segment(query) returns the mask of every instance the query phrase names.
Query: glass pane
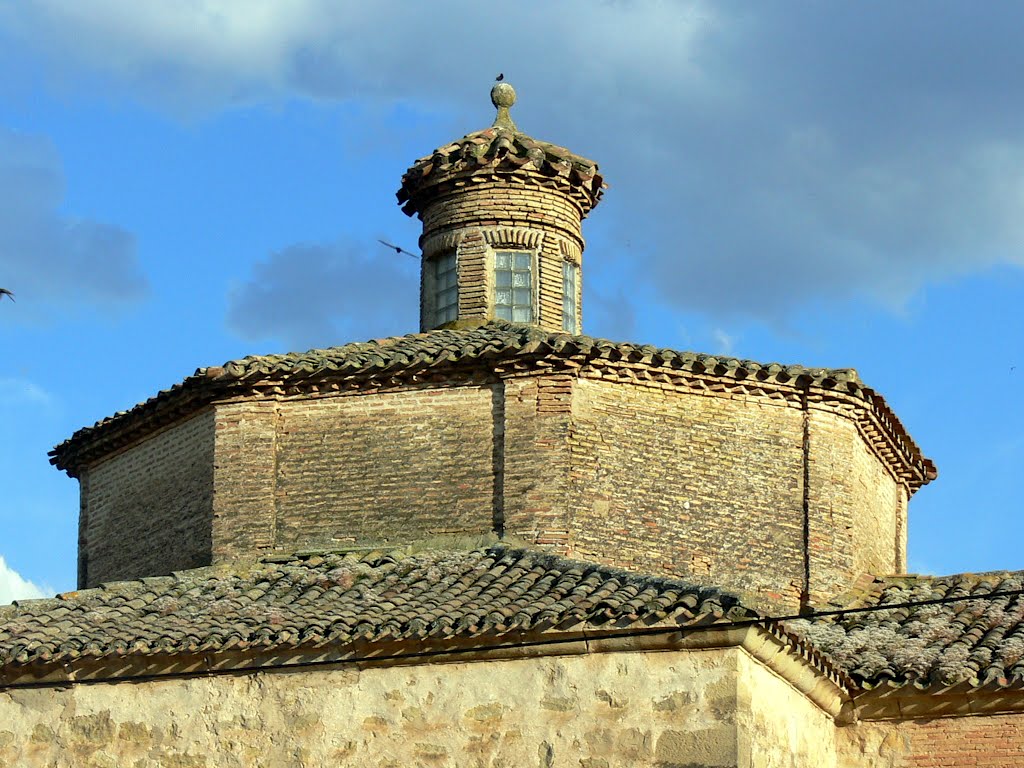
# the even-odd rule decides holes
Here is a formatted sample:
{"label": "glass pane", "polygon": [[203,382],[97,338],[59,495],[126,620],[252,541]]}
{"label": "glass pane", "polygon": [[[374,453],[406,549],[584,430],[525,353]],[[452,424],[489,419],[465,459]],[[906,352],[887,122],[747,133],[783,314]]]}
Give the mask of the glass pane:
{"label": "glass pane", "polygon": [[507,289],[498,289],[496,292],[496,304],[503,305],[512,305],[512,291]]}
{"label": "glass pane", "polygon": [[515,267],[518,270],[529,270],[531,266],[531,255],[527,253],[514,253]]}
{"label": "glass pane", "polygon": [[515,322],[531,322],[532,318],[532,310],[528,307],[523,308],[521,307],[516,307],[512,309],[512,320]]}
{"label": "glass pane", "polygon": [[508,271],[503,270],[496,273],[496,285],[500,287],[508,287],[512,285],[512,273]]}
{"label": "glass pane", "polygon": [[511,269],[512,257],[510,253],[506,252],[497,252],[495,255],[495,264],[497,269]]}
{"label": "glass pane", "polygon": [[531,304],[531,291],[527,288],[517,288],[513,290],[513,305],[529,307]]}
{"label": "glass pane", "polygon": [[498,318],[511,321],[512,319],[512,308],[507,306],[500,306],[496,308],[496,314]]}
{"label": "glass pane", "polygon": [[530,273],[525,273],[517,272],[512,274],[513,280],[512,285],[516,287],[530,287]]}

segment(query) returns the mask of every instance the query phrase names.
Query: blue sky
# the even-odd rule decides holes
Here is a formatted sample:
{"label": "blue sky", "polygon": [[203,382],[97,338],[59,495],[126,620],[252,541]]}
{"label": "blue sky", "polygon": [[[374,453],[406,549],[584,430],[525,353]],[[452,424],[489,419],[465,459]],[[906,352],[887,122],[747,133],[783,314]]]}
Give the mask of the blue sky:
{"label": "blue sky", "polygon": [[47,465],[46,451],[78,428],[144,399],[202,366],[249,354],[328,345],[417,330],[417,264],[380,247],[378,237],[414,249],[419,227],[396,207],[394,195],[404,168],[436,146],[491,123],[488,90],[498,71],[520,92],[514,115],[521,129],[598,160],[612,188],[585,224],[584,325],[589,334],[768,361],[854,368],[885,397],[941,472],[911,503],[911,568],[929,573],[1024,568],[1024,529],[1017,478],[1024,454],[1024,108],[1018,74],[1024,70],[1024,12],[1016,4],[932,2],[885,4],[526,1],[501,16],[483,3],[276,1],[0,0],[0,285],[16,292],[17,303],[0,302],[0,487],[0,598],[74,587],[78,484]]}

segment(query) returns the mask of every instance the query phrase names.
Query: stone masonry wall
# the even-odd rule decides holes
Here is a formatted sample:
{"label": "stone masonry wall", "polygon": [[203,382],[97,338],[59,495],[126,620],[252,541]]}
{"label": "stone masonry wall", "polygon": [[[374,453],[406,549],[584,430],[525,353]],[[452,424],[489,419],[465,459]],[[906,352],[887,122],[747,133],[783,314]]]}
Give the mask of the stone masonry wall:
{"label": "stone masonry wall", "polygon": [[[729,649],[687,652],[613,653],[413,666],[326,667],[215,676],[0,691],[0,765],[57,768],[245,768],[256,765],[295,768],[306,766],[509,768],[613,768],[618,766],[732,768],[796,763],[768,763],[757,757],[763,749],[759,734],[738,733],[737,723],[751,720],[737,709],[739,651]],[[828,767],[827,761],[800,764]]]}
{"label": "stone masonry wall", "polygon": [[837,414],[812,409],[809,413],[809,479],[811,596],[817,603],[848,589],[852,579],[861,574],[889,574],[901,572],[905,566],[906,508],[899,484],[874,455],[859,435],[855,423]]}
{"label": "stone masonry wall", "polygon": [[226,559],[270,546],[284,551],[333,546],[398,544],[443,534],[488,533],[494,528],[494,422],[495,396],[490,386],[466,386],[385,392],[318,399],[232,404],[218,409],[216,520],[214,524],[215,560]]}
{"label": "stone masonry wall", "polygon": [[863,722],[839,731],[839,768],[949,768],[964,768],[978,766],[989,768],[1020,768],[1024,763],[1024,713],[946,718],[898,722]]}
{"label": "stone masonry wall", "polygon": [[80,519],[80,586],[93,586],[106,581],[162,574],[209,564],[213,471],[214,417],[211,409],[155,434],[133,447],[88,468],[82,475],[82,501]]}
{"label": "stone masonry wall", "polygon": [[737,731],[740,737],[738,748],[739,764],[768,768],[833,768],[836,764],[836,727],[831,717],[815,705],[787,681],[746,654],[738,654],[738,674]]}
{"label": "stone masonry wall", "polygon": [[573,397],[572,478],[569,549],[571,556],[598,560],[638,571],[667,574],[772,597],[793,608],[798,604],[804,579],[802,482],[803,472],[803,419],[801,409],[745,396],[694,395],[675,391],[580,378]]}

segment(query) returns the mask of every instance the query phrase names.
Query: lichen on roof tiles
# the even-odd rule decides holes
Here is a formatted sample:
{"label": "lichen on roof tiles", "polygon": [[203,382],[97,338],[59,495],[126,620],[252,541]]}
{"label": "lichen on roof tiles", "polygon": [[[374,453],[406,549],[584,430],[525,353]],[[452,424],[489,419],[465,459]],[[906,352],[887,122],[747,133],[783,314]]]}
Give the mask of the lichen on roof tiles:
{"label": "lichen on roof tiles", "polygon": [[894,606],[890,609],[861,611],[787,623],[787,628],[804,638],[860,684],[869,689],[883,684],[896,688],[910,685],[920,688],[961,684],[976,686],[1024,685],[1024,597],[1018,594],[990,598],[991,593],[1018,592],[1024,587],[1024,571],[977,574],[958,574],[944,577],[900,576],[878,578],[861,596],[842,607],[855,609]]}
{"label": "lichen on roof tiles", "polygon": [[154,577],[0,607],[0,678],[19,666],[99,660],[115,655],[189,654],[237,649],[282,651],[345,646],[357,642],[488,637],[586,624],[593,627],[626,627],[660,620],[679,627],[758,617],[731,594],[674,580],[643,576],[524,549],[497,545],[460,552],[331,554],[307,557],[276,558],[247,566],[213,566],[162,577]]}

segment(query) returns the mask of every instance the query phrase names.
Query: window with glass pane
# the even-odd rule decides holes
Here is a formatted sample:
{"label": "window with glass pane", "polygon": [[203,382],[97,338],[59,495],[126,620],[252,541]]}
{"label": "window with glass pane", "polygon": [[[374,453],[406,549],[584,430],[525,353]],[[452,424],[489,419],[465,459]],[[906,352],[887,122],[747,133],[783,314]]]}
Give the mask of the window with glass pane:
{"label": "window with glass pane", "polygon": [[495,314],[497,318],[518,322],[533,322],[532,302],[532,270],[533,258],[530,252],[497,251],[495,255]]}
{"label": "window with glass pane", "polygon": [[576,297],[577,293],[577,267],[566,260],[563,264],[563,329],[571,333],[577,333]]}
{"label": "window with glass pane", "polygon": [[452,251],[440,255],[433,260],[434,326],[458,319],[458,296],[456,262],[456,253]]}

